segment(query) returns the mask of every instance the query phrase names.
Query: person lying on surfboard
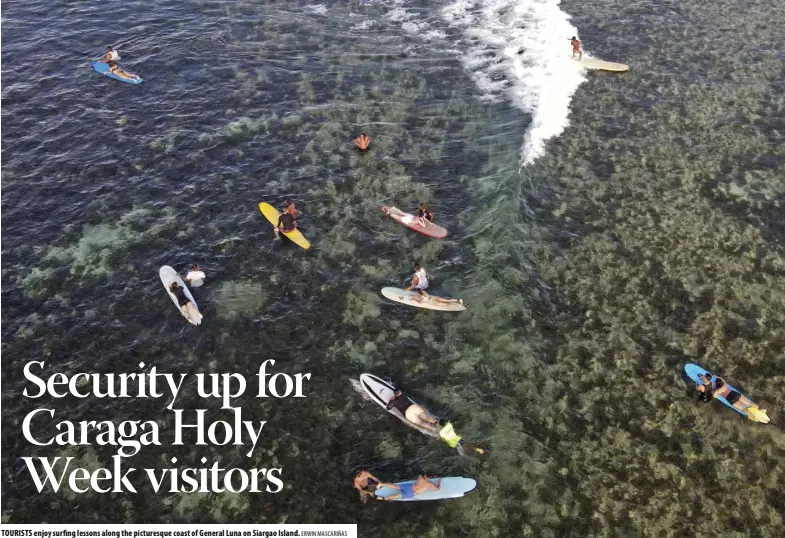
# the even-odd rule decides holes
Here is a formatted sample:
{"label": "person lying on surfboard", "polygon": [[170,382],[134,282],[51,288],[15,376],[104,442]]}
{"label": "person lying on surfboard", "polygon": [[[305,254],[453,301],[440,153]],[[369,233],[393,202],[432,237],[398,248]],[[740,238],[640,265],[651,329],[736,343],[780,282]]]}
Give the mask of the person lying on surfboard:
{"label": "person lying on surfboard", "polygon": [[716,377],[715,386],[712,396],[716,398],[720,396],[724,397],[733,407],[748,416],[759,422],[767,423],[771,421],[767,415],[765,409],[760,409],[750,400],[745,396],[727,386],[721,378]]}
{"label": "person lying on surfboard", "polygon": [[435,484],[429,480],[425,474],[419,476],[414,484],[399,484],[383,483],[380,487],[386,487],[397,490],[399,492],[385,497],[375,497],[379,500],[386,501],[384,500],[407,499],[415,497],[430,490],[437,491],[441,488],[441,478],[437,479]]}
{"label": "person lying on surfboard", "polygon": [[361,133],[361,135],[353,140],[355,146],[362,151],[366,151],[368,148],[371,141],[370,137],[368,137],[365,133]]}
{"label": "person lying on surfboard", "polygon": [[99,58],[99,62],[103,62],[108,64],[110,72],[122,78],[130,80],[136,80],[140,78],[138,75],[126,73],[117,63],[120,57],[118,52],[111,46],[108,46],[106,52]]}
{"label": "person lying on surfboard", "polygon": [[426,269],[421,267],[419,263],[414,263],[414,272],[411,285],[403,291],[412,291],[416,292],[415,300],[421,301],[425,299],[446,304],[452,304],[457,303],[463,305],[463,299],[449,299],[433,296],[429,296],[426,292],[429,283]]}
{"label": "person lying on surfboard", "polygon": [[427,429],[433,429],[439,425],[438,419],[432,416],[421,406],[412,402],[409,398],[404,395],[402,391],[399,389],[394,392],[394,397],[387,404],[386,409],[390,410],[394,408],[400,411],[408,421],[414,424]]}
{"label": "person lying on surfboard", "polygon": [[185,316],[192,320],[196,321],[201,320],[203,316],[201,314],[191,300],[187,296],[177,282],[172,282],[170,289],[171,293],[174,294],[178,301],[181,310]]}
{"label": "person lying on surfboard", "polygon": [[362,470],[356,474],[353,483],[354,487],[359,491],[361,500],[362,503],[366,503],[368,495],[375,497],[374,491],[381,487],[382,482],[376,477],[369,472]]}
{"label": "person lying on surfboard", "polygon": [[579,39],[575,35],[570,39],[572,46],[572,56],[574,59],[576,52],[578,55],[578,59],[581,60],[582,58],[582,52],[581,43]]}

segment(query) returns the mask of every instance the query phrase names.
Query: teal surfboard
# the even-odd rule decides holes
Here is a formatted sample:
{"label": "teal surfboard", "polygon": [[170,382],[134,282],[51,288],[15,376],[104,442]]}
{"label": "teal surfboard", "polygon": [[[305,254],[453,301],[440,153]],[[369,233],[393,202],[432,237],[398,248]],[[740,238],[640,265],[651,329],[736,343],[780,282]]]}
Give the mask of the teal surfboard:
{"label": "teal surfboard", "polygon": [[[383,499],[385,498],[401,492],[397,489],[385,486],[376,490],[375,497],[390,501],[424,501],[457,498],[462,497],[474,491],[477,487],[477,482],[473,479],[461,477],[446,477],[441,479],[440,484],[438,478],[429,478],[429,481],[434,484],[439,484],[440,489],[436,491],[430,490],[419,495],[404,499],[398,498],[394,499]],[[417,480],[412,480],[408,481],[394,483],[398,486],[413,485]]]}

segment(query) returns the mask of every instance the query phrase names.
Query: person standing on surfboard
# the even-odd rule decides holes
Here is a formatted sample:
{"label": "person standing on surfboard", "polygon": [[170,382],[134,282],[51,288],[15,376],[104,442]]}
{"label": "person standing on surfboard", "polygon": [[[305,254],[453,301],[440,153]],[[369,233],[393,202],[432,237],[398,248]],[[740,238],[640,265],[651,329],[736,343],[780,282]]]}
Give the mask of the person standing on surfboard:
{"label": "person standing on surfboard", "polygon": [[572,47],[573,48],[572,52],[572,56],[574,59],[576,52],[578,55],[579,62],[582,58],[582,52],[581,43],[579,39],[578,40],[576,36],[573,36],[570,41],[571,41]]}

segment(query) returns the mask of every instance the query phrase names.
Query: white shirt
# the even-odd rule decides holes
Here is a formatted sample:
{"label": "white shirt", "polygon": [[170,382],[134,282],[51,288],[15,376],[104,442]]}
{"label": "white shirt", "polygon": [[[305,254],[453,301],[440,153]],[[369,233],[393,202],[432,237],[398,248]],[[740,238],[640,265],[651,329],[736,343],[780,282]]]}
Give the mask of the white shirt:
{"label": "white shirt", "polygon": [[119,60],[119,53],[115,50],[111,50],[112,51],[109,51],[110,55],[109,57],[109,61],[115,61]]}
{"label": "white shirt", "polygon": [[200,271],[191,271],[186,275],[186,279],[192,287],[200,287],[203,283],[206,276],[203,271],[199,270]]}
{"label": "white shirt", "polygon": [[415,287],[415,289],[425,290],[428,286],[428,281],[426,269],[422,268],[414,273],[418,279],[418,283]]}

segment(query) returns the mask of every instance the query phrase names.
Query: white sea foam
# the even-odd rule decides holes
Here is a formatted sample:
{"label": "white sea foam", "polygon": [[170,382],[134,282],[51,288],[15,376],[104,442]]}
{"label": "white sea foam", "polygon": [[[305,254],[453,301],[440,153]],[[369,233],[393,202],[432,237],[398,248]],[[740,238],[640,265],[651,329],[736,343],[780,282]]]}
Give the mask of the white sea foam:
{"label": "white sea foam", "polygon": [[524,138],[521,159],[524,164],[529,164],[545,153],[545,146],[548,140],[562,133],[567,126],[572,96],[584,78],[579,64],[571,59],[569,38],[579,33],[569,22],[569,16],[559,9],[560,0],[457,0],[442,11],[444,17],[450,24],[463,30],[462,61],[466,69],[470,71],[485,99],[494,100],[507,97],[516,105],[531,115],[532,122]]}
{"label": "white sea foam", "polygon": [[328,12],[328,7],[324,4],[317,4],[315,5],[310,5],[304,6],[303,10],[304,9],[318,15],[326,16]]}

